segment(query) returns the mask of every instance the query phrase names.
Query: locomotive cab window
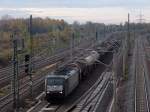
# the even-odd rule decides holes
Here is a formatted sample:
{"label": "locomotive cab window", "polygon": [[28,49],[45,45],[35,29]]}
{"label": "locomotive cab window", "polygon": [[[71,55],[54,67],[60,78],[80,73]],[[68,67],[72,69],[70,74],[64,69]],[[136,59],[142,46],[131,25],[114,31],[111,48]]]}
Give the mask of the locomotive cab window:
{"label": "locomotive cab window", "polygon": [[62,85],[64,81],[64,79],[62,78],[48,78],[47,80],[47,84],[50,85]]}

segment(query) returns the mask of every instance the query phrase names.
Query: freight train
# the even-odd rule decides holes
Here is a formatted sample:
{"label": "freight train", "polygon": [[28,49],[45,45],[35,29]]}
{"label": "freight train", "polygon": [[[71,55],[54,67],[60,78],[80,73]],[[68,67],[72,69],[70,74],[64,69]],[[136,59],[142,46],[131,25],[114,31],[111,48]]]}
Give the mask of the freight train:
{"label": "freight train", "polygon": [[[52,98],[63,98],[69,95],[79,84],[86,76],[88,72],[89,74],[93,69],[97,63],[97,60],[99,60],[102,54],[103,55],[106,53],[102,53],[97,51],[91,51],[89,56],[86,57],[82,59],[77,60],[74,62],[64,66],[64,67],[59,68],[53,72],[50,73],[46,76],[45,81],[45,87],[46,99],[48,100]],[[107,50],[112,50],[112,46],[114,46],[112,45],[108,47],[107,46]]]}
{"label": "freight train", "polygon": [[86,74],[87,69],[89,73],[90,69],[91,71],[98,58],[99,58],[99,54],[95,51],[91,51],[91,54],[85,58],[77,60],[76,62],[70,64],[58,69],[53,72],[52,72],[47,76],[45,80],[45,84],[46,96],[47,98],[52,96],[53,97],[63,97],[67,96],[78,86],[80,82]]}

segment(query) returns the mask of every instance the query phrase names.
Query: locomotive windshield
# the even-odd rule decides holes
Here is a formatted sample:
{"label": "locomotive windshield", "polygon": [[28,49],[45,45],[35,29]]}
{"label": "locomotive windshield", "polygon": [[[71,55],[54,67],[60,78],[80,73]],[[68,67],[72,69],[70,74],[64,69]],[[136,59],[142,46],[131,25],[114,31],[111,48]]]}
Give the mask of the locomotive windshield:
{"label": "locomotive windshield", "polygon": [[50,77],[52,78],[47,78],[47,85],[63,85],[64,79],[62,78],[54,78]]}

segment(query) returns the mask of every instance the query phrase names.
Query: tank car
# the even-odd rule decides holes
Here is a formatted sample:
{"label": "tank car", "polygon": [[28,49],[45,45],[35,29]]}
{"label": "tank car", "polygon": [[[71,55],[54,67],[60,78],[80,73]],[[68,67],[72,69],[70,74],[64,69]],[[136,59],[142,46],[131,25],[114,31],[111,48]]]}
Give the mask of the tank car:
{"label": "tank car", "polygon": [[85,60],[86,65],[90,66],[91,65],[92,65],[98,60],[99,56],[99,54],[95,51],[91,51],[91,52],[90,56],[86,57]]}
{"label": "tank car", "polygon": [[99,56],[99,52],[98,54],[97,51],[91,51],[89,56],[86,57],[77,61],[76,63],[78,64],[78,67],[79,65],[82,71],[82,79],[87,76],[87,74],[91,72],[95,66],[96,62],[99,58],[100,54]]}

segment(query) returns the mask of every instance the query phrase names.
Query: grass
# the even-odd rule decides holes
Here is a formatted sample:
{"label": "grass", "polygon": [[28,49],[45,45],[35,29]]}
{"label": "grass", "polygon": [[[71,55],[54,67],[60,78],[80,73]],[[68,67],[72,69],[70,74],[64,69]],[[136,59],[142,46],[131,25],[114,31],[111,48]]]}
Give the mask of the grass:
{"label": "grass", "polygon": [[128,66],[127,65],[125,69],[124,80],[128,80],[128,76],[129,72],[128,70]]}
{"label": "grass", "polygon": [[0,89],[0,97],[2,97],[8,95],[10,92],[10,86],[8,87],[4,88],[6,87]]}

